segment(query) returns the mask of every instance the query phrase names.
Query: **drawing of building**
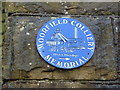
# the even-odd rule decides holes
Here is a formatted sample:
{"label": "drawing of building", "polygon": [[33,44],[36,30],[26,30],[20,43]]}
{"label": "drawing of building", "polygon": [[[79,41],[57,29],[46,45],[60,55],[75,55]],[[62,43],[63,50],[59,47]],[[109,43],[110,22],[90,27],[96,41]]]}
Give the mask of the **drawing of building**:
{"label": "drawing of building", "polygon": [[75,26],[74,33],[74,37],[72,38],[67,38],[62,34],[60,29],[56,29],[50,40],[47,40],[46,44],[51,47],[50,50],[51,51],[59,51],[62,50],[60,51],[72,52],[76,50],[81,50],[85,49],[85,45],[84,47],[85,43],[84,40],[82,38],[78,38],[78,32],[76,27]]}

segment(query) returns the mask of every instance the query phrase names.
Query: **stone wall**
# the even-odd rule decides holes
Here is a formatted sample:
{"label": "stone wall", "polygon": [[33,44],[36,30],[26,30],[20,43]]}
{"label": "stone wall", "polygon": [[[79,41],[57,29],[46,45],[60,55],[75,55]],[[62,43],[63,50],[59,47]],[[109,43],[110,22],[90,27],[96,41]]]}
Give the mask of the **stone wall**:
{"label": "stone wall", "polygon": [[[2,51],[3,81],[3,88],[43,88],[41,87],[50,88],[118,88],[119,69],[118,56],[118,44],[119,20],[118,9],[119,3],[112,2],[90,3],[81,2],[77,3],[73,2],[57,2],[52,3],[46,2],[32,3],[14,3],[3,3],[4,8],[3,11],[3,30],[1,34],[3,38],[2,48],[3,52]],[[96,45],[95,52],[93,56],[88,63],[81,67],[75,69],[69,70],[65,70],[56,68],[50,65],[43,60],[38,53],[35,42],[36,36],[39,29],[42,26],[48,21],[60,17],[68,17],[76,19],[82,22],[88,26],[93,33],[95,37]]]}
{"label": "stone wall", "polygon": [[[2,3],[0,1],[0,66],[2,66],[2,38],[3,40],[2,35]],[[0,90],[2,87],[2,67],[0,67]]]}

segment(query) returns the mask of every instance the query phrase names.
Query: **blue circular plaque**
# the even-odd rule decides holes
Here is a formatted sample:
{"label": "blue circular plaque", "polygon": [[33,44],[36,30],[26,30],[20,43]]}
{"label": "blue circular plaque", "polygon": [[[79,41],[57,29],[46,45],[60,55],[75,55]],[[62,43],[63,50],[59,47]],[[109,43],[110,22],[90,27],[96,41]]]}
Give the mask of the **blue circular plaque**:
{"label": "blue circular plaque", "polygon": [[83,65],[87,62],[89,61],[89,60],[92,56],[94,52],[95,46],[95,42],[94,37],[92,33],[88,27],[79,21],[74,19],[68,18],[57,18],[59,19],[55,19],[48,22],[41,28],[40,29],[37,36],[36,40],[37,48],[39,53],[45,61],[54,66],[60,68],[66,69],[70,69],[79,67]]}

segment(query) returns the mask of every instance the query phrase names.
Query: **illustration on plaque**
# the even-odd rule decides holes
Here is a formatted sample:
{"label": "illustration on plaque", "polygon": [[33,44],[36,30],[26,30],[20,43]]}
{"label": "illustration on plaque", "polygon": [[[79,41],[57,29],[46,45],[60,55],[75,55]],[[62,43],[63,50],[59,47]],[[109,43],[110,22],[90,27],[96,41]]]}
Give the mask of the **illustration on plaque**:
{"label": "illustration on plaque", "polygon": [[83,39],[84,38],[79,38],[78,36],[77,29],[75,26],[74,30],[74,34],[73,38],[69,38],[65,37],[66,36],[62,34],[62,30],[58,29],[55,29],[53,35],[52,34],[51,39],[46,41],[46,44],[51,47],[49,50],[50,51],[54,51],[59,52],[61,50],[62,51],[69,52],[73,52],[77,50],[84,49],[85,49],[85,43]]}

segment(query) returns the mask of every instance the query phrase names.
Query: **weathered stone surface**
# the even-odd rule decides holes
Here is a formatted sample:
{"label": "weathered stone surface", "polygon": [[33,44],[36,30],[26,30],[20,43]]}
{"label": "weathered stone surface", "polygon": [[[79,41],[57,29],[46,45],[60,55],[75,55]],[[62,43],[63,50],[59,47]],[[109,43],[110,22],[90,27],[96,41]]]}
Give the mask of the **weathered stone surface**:
{"label": "weathered stone surface", "polygon": [[26,80],[18,80],[20,81],[6,82],[3,86],[3,88],[115,88],[117,89],[119,87],[118,82],[114,81],[115,82],[106,82],[100,81],[102,82],[96,81],[92,82],[90,81],[71,81],[65,80],[67,81],[58,80],[52,81],[54,80],[42,80],[38,81],[34,80],[28,80],[30,81]]}
{"label": "weathered stone surface", "polygon": [[[10,28],[13,23],[11,23],[11,25],[9,27],[10,30],[9,32],[6,32],[6,37],[7,39],[8,37],[7,42],[5,42],[5,45],[9,47],[9,49],[8,51],[6,46],[5,48],[7,49],[4,51],[10,55],[5,59],[8,59],[7,60],[3,62],[4,67],[5,75],[2,76],[7,76],[7,77],[12,75],[14,79],[15,78],[21,78],[21,74],[23,77],[23,74],[22,72],[26,73],[22,70],[29,71],[33,68],[36,67],[47,67],[47,64],[43,61],[45,60],[39,60],[41,59],[36,49],[35,40],[38,29],[37,31],[36,27],[39,28],[40,28],[42,24],[43,26],[43,21],[47,21],[50,19],[48,18],[47,18],[43,20],[42,17],[40,20],[39,17],[36,17],[36,20],[35,18],[31,19],[35,21],[33,22],[32,20],[31,22],[29,18],[24,19],[26,18],[16,18],[16,21],[14,21],[19,23],[14,23],[15,24],[13,25],[18,24],[14,29],[12,28]],[[12,35],[14,39],[14,45],[12,42],[12,38],[8,38],[10,37],[11,37]],[[10,67],[11,63],[16,65],[12,65],[15,67],[13,68]],[[15,71],[14,69],[12,74],[10,74],[10,71],[13,69],[15,68]],[[24,42],[21,43],[21,39],[23,41],[24,39]],[[23,37],[23,39],[21,38],[20,40],[20,37]],[[5,56],[5,58],[7,54],[4,54]],[[23,59],[21,61],[21,58],[25,58]],[[13,33],[14,32],[14,35],[16,36],[13,36]],[[15,32],[13,31],[15,30],[17,31]],[[27,77],[25,74],[24,76]],[[29,25],[28,23],[29,20]],[[38,25],[40,26],[35,26]],[[15,59],[14,61],[12,60]],[[14,57],[13,55],[14,53]],[[24,25],[26,26],[23,26]],[[27,30],[24,30],[25,29]],[[27,37],[24,37],[25,36]]]}
{"label": "weathered stone surface", "polygon": [[[120,61],[116,61],[119,59],[119,51],[118,47],[119,47],[118,43],[120,39],[118,39],[119,26],[120,20],[118,20],[118,16],[89,16],[92,15],[118,15],[118,10],[120,10],[118,6],[118,3],[107,3],[103,2],[103,3],[51,3],[28,3],[22,2],[24,3],[6,3],[6,7],[5,5],[6,10],[3,10],[3,21],[2,19],[3,24],[0,27],[4,26],[3,27],[3,31],[0,31],[0,35],[4,34],[5,31],[4,39],[3,52],[4,50],[3,57],[3,65],[0,65],[1,66],[3,66],[3,79],[6,79],[3,86],[5,88],[96,88],[120,88],[119,86],[119,82],[113,81],[119,77]],[[91,30],[94,34],[96,42],[96,47],[94,56],[91,59],[88,63],[81,67],[76,69],[70,70],[64,70],[56,68],[50,65],[43,60],[38,53],[36,49],[35,43],[35,39],[38,31],[41,26],[48,21],[55,18],[64,16],[64,14],[73,14],[66,17],[69,17],[74,18],[79,20],[87,25]],[[9,18],[8,23],[8,30],[5,32],[6,27],[5,27],[7,19],[5,11],[8,11]],[[2,88],[1,84],[2,84],[1,74],[0,76],[0,88]],[[30,80],[15,80],[17,81],[11,80],[13,79],[30,79]],[[98,80],[96,81],[83,81],[85,80]],[[41,13],[44,15],[39,15],[34,13]],[[88,16],[78,16],[80,15],[90,15]],[[2,47],[0,47],[0,52],[1,50],[2,52]],[[2,57],[1,52],[0,53],[0,58]],[[36,79],[43,79],[41,80],[36,80]],[[45,80],[47,79],[53,79],[51,80]],[[17,15],[15,16],[10,16],[11,15]],[[118,76],[117,73],[119,74]],[[56,79],[61,79],[59,80]],[[68,80],[65,79],[70,79]]]}
{"label": "weathered stone surface", "polygon": [[50,13],[59,14],[71,14],[75,15],[73,14],[80,15],[118,15],[118,2],[59,2],[61,3],[57,2],[36,2],[38,3],[34,2],[23,2],[19,3],[17,2],[15,3],[7,3],[6,6],[6,11],[7,9],[9,13],[17,13],[15,12],[20,13],[41,13],[45,14],[43,13],[52,14]]}
{"label": "weathered stone surface", "polygon": [[0,90],[2,87],[2,41],[3,37],[2,39],[2,32],[1,34],[2,30],[2,21],[1,23],[2,19],[2,4],[0,0]]}
{"label": "weathered stone surface", "polygon": [[[89,62],[83,66],[72,70],[64,70],[56,68],[52,66],[51,66],[42,59],[38,53],[35,42],[37,34],[38,31],[41,26],[48,21],[51,20],[51,18],[46,15],[45,16],[39,15],[41,16],[36,15],[38,16],[15,16],[9,17],[8,27],[9,27],[5,34],[4,52],[3,57],[4,55],[3,62],[3,75],[4,79],[46,79],[44,78],[53,79],[61,79],[80,80],[112,80],[117,78],[117,70],[116,72],[117,65],[117,61],[115,56],[116,52],[114,45],[114,36],[113,32],[114,32],[113,28],[113,24],[111,24],[111,18],[115,19],[119,19],[111,16],[71,16],[71,18],[74,18],[82,22],[88,26],[94,34],[96,43],[96,47],[95,52],[93,56]],[[65,17],[63,16],[56,16],[56,17],[52,17],[53,20],[53,18],[60,17]]]}

